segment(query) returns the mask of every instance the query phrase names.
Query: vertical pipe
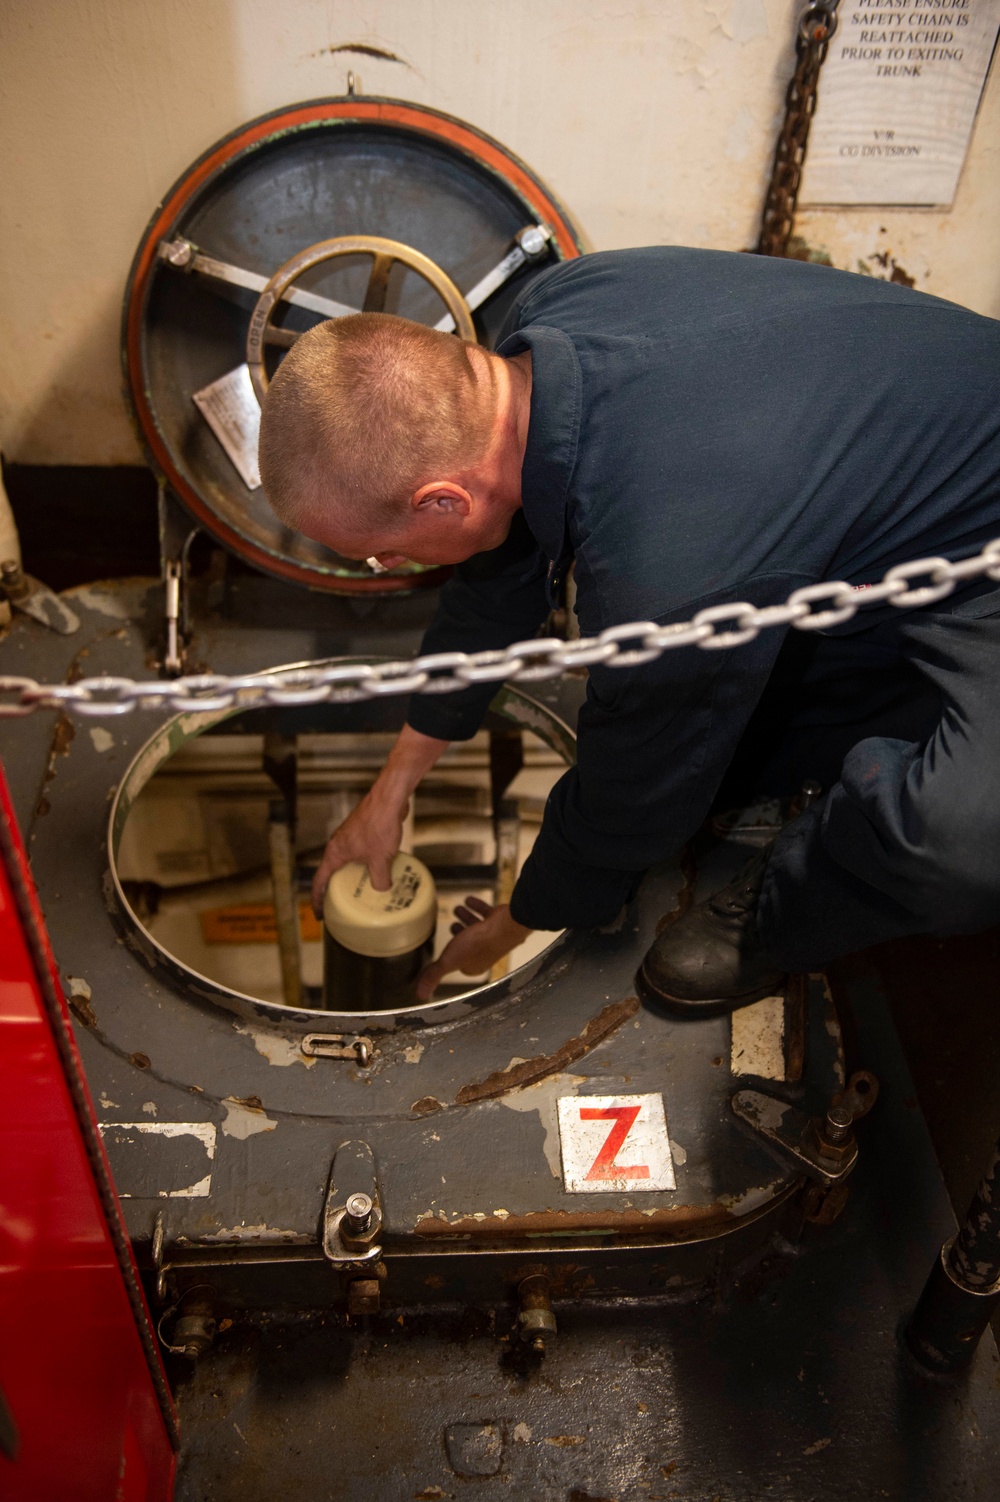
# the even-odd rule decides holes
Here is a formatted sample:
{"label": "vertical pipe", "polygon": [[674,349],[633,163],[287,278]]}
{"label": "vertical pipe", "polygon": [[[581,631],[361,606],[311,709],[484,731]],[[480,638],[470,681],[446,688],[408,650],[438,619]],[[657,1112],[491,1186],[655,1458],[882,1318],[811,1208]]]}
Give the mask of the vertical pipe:
{"label": "vertical pipe", "polygon": [[299,925],[294,877],[294,853],[286,802],[274,799],[269,805],[269,849],[284,1003],[290,1006],[301,1006],[302,988]]}
{"label": "vertical pipe", "polygon": [[905,1333],[910,1350],[925,1367],[940,1373],[953,1372],[968,1364],[1000,1298],[1000,1143],[978,1187],[958,1233],[942,1247]]}

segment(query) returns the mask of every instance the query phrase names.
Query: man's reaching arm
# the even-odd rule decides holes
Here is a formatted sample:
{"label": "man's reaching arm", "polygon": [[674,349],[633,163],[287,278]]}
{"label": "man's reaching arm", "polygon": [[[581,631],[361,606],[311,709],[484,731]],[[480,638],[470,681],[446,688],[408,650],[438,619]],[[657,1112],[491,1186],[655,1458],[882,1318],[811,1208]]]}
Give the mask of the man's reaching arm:
{"label": "man's reaching arm", "polygon": [[[375,890],[389,889],[391,861],[398,851],[409,801],[418,784],[452,741],[474,736],[498,687],[493,683],[446,695],[412,697],[407,720],[381,774],[367,795],[331,837],[312,885],[313,910],[320,915],[326,886],[331,875],[351,860],[367,864]],[[502,647],[536,632],[547,610],[544,562],[521,514],[517,514],[506,543],[459,566],[442,593],[437,615],[423,638],[421,653],[455,650],[471,651]]]}
{"label": "man's reaching arm", "polygon": [[392,861],[399,849],[410,798],[421,779],[447,749],[449,741],[426,736],[407,725],[402,730],[379,777],[364,798],[331,837],[313,882],[312,905],[317,916],[321,916],[326,886],[332,874],[351,861],[360,861],[368,867],[374,890],[388,890],[391,884],[390,872]]}

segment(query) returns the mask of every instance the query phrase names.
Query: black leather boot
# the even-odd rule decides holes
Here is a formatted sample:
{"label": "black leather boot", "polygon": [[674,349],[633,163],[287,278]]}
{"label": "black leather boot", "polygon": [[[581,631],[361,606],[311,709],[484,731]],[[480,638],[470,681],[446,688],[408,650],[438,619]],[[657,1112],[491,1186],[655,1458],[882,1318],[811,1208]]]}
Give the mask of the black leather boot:
{"label": "black leather boot", "polygon": [[726,1013],[777,991],[786,977],[765,952],[757,931],[757,909],[769,850],[764,850],[727,886],[693,908],[658,937],[647,952],[637,976],[637,987],[644,1000],[676,1017],[702,1018]]}

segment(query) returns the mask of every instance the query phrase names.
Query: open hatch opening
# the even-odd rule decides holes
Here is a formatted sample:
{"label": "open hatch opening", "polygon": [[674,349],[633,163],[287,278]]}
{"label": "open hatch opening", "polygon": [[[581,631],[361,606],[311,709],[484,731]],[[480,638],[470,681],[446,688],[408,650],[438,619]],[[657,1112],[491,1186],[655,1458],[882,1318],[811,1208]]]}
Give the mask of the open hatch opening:
{"label": "open hatch opening", "polygon": [[[357,1012],[352,996],[337,997],[334,1009],[323,1010],[323,929],[310,910],[309,889],[328,837],[364,796],[384,763],[406,708],[398,703],[269,708],[219,715],[180,716],[163,727],[133,762],[117,794],[110,839],[112,870],[129,917],[173,963],[174,974],[209,983],[221,993],[297,1010]],[[478,736],[451,747],[418,787],[405,827],[402,847],[430,867],[440,899],[433,955],[448,943],[457,905],[473,894],[490,903],[507,901],[537,835],[548,793],[573,757],[572,733],[550,712],[518,691],[503,689]],[[475,977],[449,976],[435,994],[435,1003],[471,993],[527,963],[554,942],[556,934],[534,933],[491,973]],[[285,877],[275,863],[275,822],[285,823]],[[297,947],[292,916],[297,909]]]}

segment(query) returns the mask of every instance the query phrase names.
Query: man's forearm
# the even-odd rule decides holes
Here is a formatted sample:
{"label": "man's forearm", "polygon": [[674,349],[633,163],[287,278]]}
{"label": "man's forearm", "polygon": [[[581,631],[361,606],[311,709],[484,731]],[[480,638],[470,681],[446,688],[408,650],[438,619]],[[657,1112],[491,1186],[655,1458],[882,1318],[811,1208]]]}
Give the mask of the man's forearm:
{"label": "man's forearm", "polygon": [[449,745],[449,741],[427,736],[408,725],[404,725],[376,782],[373,792],[400,810],[406,805],[423,776],[434,766]]}

